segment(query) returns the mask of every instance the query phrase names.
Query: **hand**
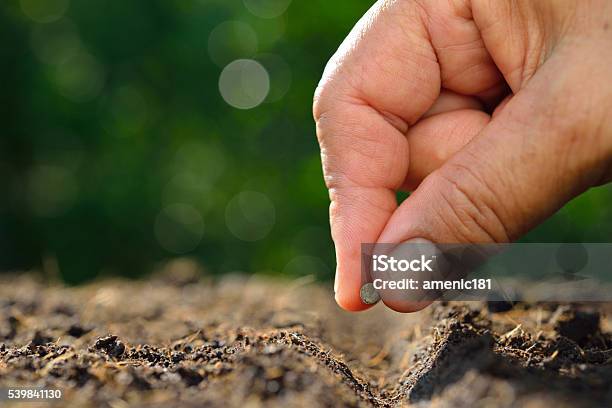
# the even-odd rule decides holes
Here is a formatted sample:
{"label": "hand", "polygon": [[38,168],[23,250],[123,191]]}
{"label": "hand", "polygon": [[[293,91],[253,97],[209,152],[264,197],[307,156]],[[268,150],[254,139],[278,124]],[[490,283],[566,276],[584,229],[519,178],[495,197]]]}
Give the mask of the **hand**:
{"label": "hand", "polygon": [[[337,259],[335,290],[338,305],[350,311],[368,308],[360,300],[360,244],[377,242],[398,243],[419,237],[437,243],[474,243],[505,242],[516,239],[586,189],[612,180],[612,2],[603,0],[390,0],[377,2],[358,23],[329,62],[315,94],[314,110],[326,184],[331,198],[330,218]],[[389,305],[400,311],[415,311],[425,305]],[[398,208],[396,190],[413,191]]]}

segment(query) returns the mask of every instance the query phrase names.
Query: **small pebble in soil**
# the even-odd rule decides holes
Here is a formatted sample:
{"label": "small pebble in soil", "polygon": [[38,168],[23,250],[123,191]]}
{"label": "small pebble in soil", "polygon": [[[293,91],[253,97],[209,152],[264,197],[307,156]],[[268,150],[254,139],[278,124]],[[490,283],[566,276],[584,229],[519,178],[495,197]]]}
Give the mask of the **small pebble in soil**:
{"label": "small pebble in soil", "polygon": [[101,338],[98,338],[94,344],[93,349],[105,352],[107,354],[112,357],[120,357],[125,351],[125,345],[114,335],[109,335]]}
{"label": "small pebble in soil", "polygon": [[360,292],[360,298],[364,304],[373,304],[377,303],[380,299],[380,295],[374,287],[372,283],[367,283],[361,287]]}

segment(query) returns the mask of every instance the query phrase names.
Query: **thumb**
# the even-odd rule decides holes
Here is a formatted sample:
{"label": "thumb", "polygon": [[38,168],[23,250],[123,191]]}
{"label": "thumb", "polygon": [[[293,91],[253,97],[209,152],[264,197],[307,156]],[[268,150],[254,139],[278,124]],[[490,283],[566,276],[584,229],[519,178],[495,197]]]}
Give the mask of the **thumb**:
{"label": "thumb", "polygon": [[[570,199],[604,179],[612,157],[611,123],[609,114],[610,96],[597,90],[597,69],[579,64],[561,71],[553,59],[547,62],[525,87],[517,93],[476,137],[442,166],[427,177],[412,194],[394,212],[379,238],[379,243],[398,243],[417,238],[425,239],[435,243],[474,243],[507,242],[517,238],[557,210]],[[425,305],[405,304],[388,305],[396,310],[405,312],[417,310]],[[593,80],[584,80],[590,76]]]}

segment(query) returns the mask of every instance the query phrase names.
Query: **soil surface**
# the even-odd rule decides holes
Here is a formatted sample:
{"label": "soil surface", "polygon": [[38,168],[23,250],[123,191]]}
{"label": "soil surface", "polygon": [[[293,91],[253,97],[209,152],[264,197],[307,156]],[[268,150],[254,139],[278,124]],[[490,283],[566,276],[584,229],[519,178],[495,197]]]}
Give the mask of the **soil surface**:
{"label": "soil surface", "polygon": [[25,275],[0,278],[0,388],[18,386],[60,388],[64,399],[50,404],[0,401],[1,406],[155,407],[248,406],[445,406],[530,406],[612,406],[612,320],[609,305],[520,304],[512,305],[477,303],[437,303],[422,312],[408,315],[394,313],[379,305],[361,314],[345,313],[334,304],[331,290],[306,279],[288,281],[230,276],[217,280],[199,276],[189,261],[171,263],[168,270],[145,281],[107,280],[78,287],[65,287]]}

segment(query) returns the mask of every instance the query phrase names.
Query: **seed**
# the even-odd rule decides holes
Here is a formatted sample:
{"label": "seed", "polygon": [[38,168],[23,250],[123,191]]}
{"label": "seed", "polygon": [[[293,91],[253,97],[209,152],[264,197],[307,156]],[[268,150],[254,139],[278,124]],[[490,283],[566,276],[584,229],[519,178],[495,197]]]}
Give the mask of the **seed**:
{"label": "seed", "polygon": [[364,304],[373,304],[377,303],[380,299],[380,295],[374,287],[372,283],[367,283],[361,287],[360,291],[360,295],[361,299]]}

